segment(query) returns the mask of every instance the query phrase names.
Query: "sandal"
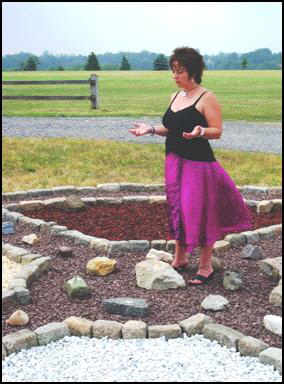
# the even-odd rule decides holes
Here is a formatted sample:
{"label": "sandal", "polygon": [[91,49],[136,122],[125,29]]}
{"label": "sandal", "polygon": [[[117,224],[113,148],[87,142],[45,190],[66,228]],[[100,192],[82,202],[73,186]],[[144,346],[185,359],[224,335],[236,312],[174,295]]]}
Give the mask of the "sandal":
{"label": "sandal", "polygon": [[188,284],[191,285],[201,285],[206,284],[211,280],[213,279],[214,271],[213,271],[206,277],[201,275],[197,275],[192,279],[190,280],[198,280],[201,282],[199,283],[195,283],[188,281]]}
{"label": "sandal", "polygon": [[184,272],[189,263],[188,263],[181,265],[177,267],[173,266],[172,266],[174,270],[176,270],[178,272]]}

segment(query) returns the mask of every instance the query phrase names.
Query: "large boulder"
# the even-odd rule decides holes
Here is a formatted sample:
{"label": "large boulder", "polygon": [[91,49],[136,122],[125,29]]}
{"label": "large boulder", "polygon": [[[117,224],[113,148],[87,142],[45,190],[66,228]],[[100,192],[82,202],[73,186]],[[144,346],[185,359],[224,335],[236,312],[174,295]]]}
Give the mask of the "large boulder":
{"label": "large boulder", "polygon": [[161,261],[153,259],[146,259],[136,264],[135,268],[137,285],[140,287],[150,290],[163,290],[181,288],[186,286],[185,282],[182,276],[173,269],[168,263]]}

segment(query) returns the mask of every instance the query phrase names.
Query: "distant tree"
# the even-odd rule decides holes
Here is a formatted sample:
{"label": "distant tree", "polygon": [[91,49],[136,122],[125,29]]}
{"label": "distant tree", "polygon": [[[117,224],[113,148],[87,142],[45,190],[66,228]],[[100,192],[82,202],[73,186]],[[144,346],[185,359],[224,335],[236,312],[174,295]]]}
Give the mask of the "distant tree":
{"label": "distant tree", "polygon": [[125,55],[123,55],[120,67],[120,70],[129,70],[131,69],[130,64],[127,59]]}
{"label": "distant tree", "polygon": [[248,60],[245,58],[243,58],[242,62],[241,60],[241,65],[243,70],[246,69],[246,68],[248,64]]}
{"label": "distant tree", "polygon": [[86,70],[99,70],[101,69],[97,58],[95,54],[92,51],[91,53],[88,57],[87,62],[84,68]]}
{"label": "distant tree", "polygon": [[23,70],[28,71],[33,71],[37,70],[37,65],[39,64],[39,60],[37,56],[30,56],[27,61],[23,68]]}
{"label": "distant tree", "polygon": [[166,56],[163,54],[159,54],[155,60],[154,59],[153,66],[153,70],[168,70],[169,68],[168,60]]}
{"label": "distant tree", "polygon": [[64,67],[63,66],[59,66],[55,69],[58,71],[64,71]]}

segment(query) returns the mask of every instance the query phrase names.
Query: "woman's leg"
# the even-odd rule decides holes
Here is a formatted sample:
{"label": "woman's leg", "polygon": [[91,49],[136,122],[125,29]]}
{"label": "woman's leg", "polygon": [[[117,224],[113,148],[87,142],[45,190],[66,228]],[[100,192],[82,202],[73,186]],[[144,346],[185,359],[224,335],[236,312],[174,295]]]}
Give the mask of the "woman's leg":
{"label": "woman's leg", "polygon": [[[212,271],[213,273],[213,269],[211,260],[213,248],[213,246],[203,246],[205,247],[201,247],[201,251],[199,264],[199,268],[197,272],[197,274],[201,275],[205,277],[206,277],[211,274]],[[189,280],[189,282],[197,283],[197,284],[201,282],[198,280]]]}
{"label": "woman's leg", "polygon": [[184,265],[188,263],[188,259],[186,255],[185,246],[181,246],[179,240],[176,240],[175,255],[174,261],[173,261],[171,265],[175,267],[180,267],[178,266]]}

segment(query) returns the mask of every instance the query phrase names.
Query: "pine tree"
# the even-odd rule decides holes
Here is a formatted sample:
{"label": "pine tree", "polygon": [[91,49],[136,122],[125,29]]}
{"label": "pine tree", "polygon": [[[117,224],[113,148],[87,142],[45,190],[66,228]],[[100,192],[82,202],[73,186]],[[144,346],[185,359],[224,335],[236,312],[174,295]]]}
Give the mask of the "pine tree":
{"label": "pine tree", "polygon": [[27,61],[23,68],[23,70],[30,71],[32,71],[37,70],[37,66],[39,63],[39,61],[38,57],[34,56],[30,56]]}
{"label": "pine tree", "polygon": [[243,70],[246,69],[247,65],[248,65],[248,61],[245,57],[241,62],[241,65]]}
{"label": "pine tree", "polygon": [[127,59],[125,55],[123,55],[121,63],[120,70],[129,70],[131,69],[130,64]]}
{"label": "pine tree", "polygon": [[91,53],[88,57],[87,62],[84,68],[86,70],[99,70],[101,69],[97,58],[95,54],[92,51]]}
{"label": "pine tree", "polygon": [[163,54],[159,54],[155,60],[154,59],[153,66],[153,70],[168,70],[169,68],[168,60],[166,56]]}

